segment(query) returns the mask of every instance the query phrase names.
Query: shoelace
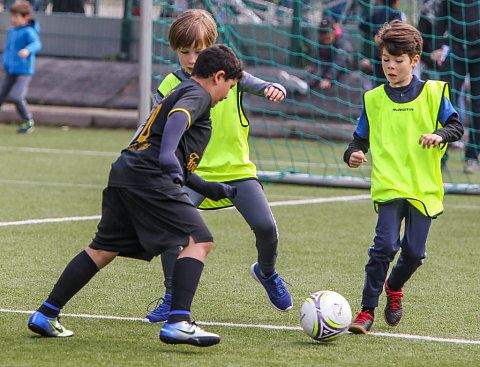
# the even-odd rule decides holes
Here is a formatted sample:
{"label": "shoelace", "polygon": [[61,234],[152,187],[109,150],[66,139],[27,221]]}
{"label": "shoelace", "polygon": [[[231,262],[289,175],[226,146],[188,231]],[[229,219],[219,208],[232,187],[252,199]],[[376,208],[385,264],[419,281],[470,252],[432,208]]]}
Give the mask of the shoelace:
{"label": "shoelace", "polygon": [[396,292],[391,291],[387,292],[387,296],[390,302],[390,308],[394,310],[398,310],[400,308],[401,300],[402,296],[403,298],[403,293],[400,291]]}
{"label": "shoelace", "polygon": [[356,312],[357,316],[355,320],[355,323],[363,323],[369,319],[370,319],[374,317],[365,312]]}
{"label": "shoelace", "polygon": [[[162,297],[160,297],[150,302],[147,306],[147,311],[150,312],[155,312],[159,307],[165,303],[169,303],[169,302],[166,298]],[[150,310],[150,306],[154,303],[155,303],[154,309],[152,310]]]}
{"label": "shoelace", "polygon": [[280,277],[278,277],[275,281],[275,289],[276,291],[280,296],[284,294],[285,293],[285,289],[282,283],[282,282],[291,286],[294,286],[288,282],[284,279]]}

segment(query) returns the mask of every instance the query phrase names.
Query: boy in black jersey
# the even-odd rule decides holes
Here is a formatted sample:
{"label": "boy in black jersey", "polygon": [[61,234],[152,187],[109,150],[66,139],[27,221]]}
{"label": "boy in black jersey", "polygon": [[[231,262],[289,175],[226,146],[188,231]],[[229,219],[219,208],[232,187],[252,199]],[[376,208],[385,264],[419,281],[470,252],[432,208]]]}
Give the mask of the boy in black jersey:
{"label": "boy in black jersey", "polygon": [[234,188],[223,183],[206,182],[194,173],[209,140],[211,131],[210,109],[227,96],[228,92],[242,77],[242,64],[231,49],[224,45],[215,45],[203,51],[199,56],[190,79],[182,83],[172,90],[152,112],[148,121],[112,165],[108,185],[103,193],[102,214],[97,233],[91,244],[68,264],[47,299],[31,317],[27,326],[33,331],[44,336],[59,337],[73,336],[73,332],[66,329],[59,323],[58,316],[62,308],[98,271],[109,263],[118,255],[150,261],[173,244],[185,246],[175,265],[173,276],[172,305],[170,317],[162,329],[160,337],[165,343],[204,346],[216,345],[221,339],[218,335],[206,332],[190,321],[190,307],[198,284],[205,260],[213,244],[213,238],[203,220],[180,186],[184,184],[216,200],[236,195]]}

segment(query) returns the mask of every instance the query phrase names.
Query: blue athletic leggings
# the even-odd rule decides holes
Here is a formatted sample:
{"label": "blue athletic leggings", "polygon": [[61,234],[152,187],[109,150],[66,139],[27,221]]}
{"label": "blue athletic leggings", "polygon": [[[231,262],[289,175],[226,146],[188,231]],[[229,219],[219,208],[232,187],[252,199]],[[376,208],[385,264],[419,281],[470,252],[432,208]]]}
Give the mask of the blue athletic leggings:
{"label": "blue athletic leggings", "polygon": [[[237,193],[235,198],[232,202],[236,208],[248,223],[256,238],[256,244],[258,256],[257,260],[261,271],[265,274],[270,274],[274,272],[277,254],[278,236],[277,225],[270,208],[265,194],[261,185],[256,179],[247,179],[228,183],[237,188]],[[170,293],[171,289],[171,279],[173,271],[173,267],[176,259],[181,250],[181,247],[173,247],[161,255],[165,281],[166,293]],[[204,200],[204,196],[186,187],[184,187],[194,205],[198,207]]]}
{"label": "blue athletic leggings", "polygon": [[[378,205],[378,218],[374,240],[374,245],[368,249],[369,259],[365,267],[365,281],[363,290],[362,307],[374,308],[378,306],[378,300],[384,285],[389,267],[399,249],[402,249],[396,264],[393,268],[388,280],[390,290],[399,290],[422,263],[426,255],[426,242],[431,222],[431,218],[424,215],[406,200],[402,199]],[[400,241],[400,229],[404,219],[404,237]]]}

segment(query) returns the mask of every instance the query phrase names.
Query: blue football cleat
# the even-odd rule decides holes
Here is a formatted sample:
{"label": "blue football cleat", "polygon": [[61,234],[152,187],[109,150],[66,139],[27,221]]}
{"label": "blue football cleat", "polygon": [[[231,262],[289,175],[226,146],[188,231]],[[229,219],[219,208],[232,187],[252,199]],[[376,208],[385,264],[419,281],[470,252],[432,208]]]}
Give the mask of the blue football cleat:
{"label": "blue football cleat", "polygon": [[18,133],[28,134],[34,131],[34,121],[32,120],[24,120],[20,125],[18,129],[17,130]]}
{"label": "blue football cleat", "polygon": [[50,318],[41,313],[37,311],[33,313],[28,322],[28,328],[32,331],[43,336],[50,337],[69,337],[75,334],[71,331],[66,329],[59,323],[58,318]]}
{"label": "blue football cleat", "polygon": [[141,321],[148,323],[155,323],[162,322],[167,320],[170,312],[172,296],[169,294],[165,294],[165,296],[157,299],[151,302],[147,307],[147,311],[150,311],[149,306],[156,302],[154,310]]}
{"label": "blue football cleat", "polygon": [[194,322],[181,321],[176,323],[165,323],[160,332],[160,340],[168,344],[189,344],[194,346],[205,347],[211,346],[220,343],[220,336],[216,334],[207,332],[201,328]]}
{"label": "blue football cleat", "polygon": [[290,295],[284,284],[283,285],[284,279],[280,278],[278,273],[276,272],[269,277],[264,279],[261,275],[258,263],[254,263],[250,269],[250,273],[255,280],[262,284],[266,291],[270,302],[273,307],[279,311],[286,311],[290,310],[293,306],[292,300]]}

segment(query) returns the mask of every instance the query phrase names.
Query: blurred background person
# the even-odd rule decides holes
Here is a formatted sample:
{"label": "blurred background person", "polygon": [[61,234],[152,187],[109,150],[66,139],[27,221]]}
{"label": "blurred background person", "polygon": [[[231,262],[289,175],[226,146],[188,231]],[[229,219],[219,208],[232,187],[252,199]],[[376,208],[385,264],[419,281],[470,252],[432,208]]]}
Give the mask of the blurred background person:
{"label": "blurred background person", "polygon": [[373,88],[386,82],[381,63],[381,53],[374,44],[374,36],[383,25],[397,18],[406,24],[406,17],[404,13],[400,11],[400,0],[382,0],[383,5],[374,7],[374,11],[370,13],[370,4],[365,10],[366,13],[361,17],[359,26],[362,36],[365,40],[363,48],[363,56],[370,61],[372,65],[369,68],[368,61],[362,61],[361,64],[362,71],[367,72],[371,70],[373,74]]}
{"label": "blurred background person", "polygon": [[[462,88],[469,74],[470,86],[470,95],[471,113],[468,140],[465,150],[465,158],[464,173],[478,173],[478,167],[480,136],[480,11],[480,2],[473,0],[454,1],[446,0],[435,2],[435,22],[434,57],[436,62],[440,67],[445,62],[449,62],[449,69],[454,105],[458,105],[459,100],[462,96]],[[444,62],[443,37],[448,33],[448,44],[450,48],[450,52]]]}

